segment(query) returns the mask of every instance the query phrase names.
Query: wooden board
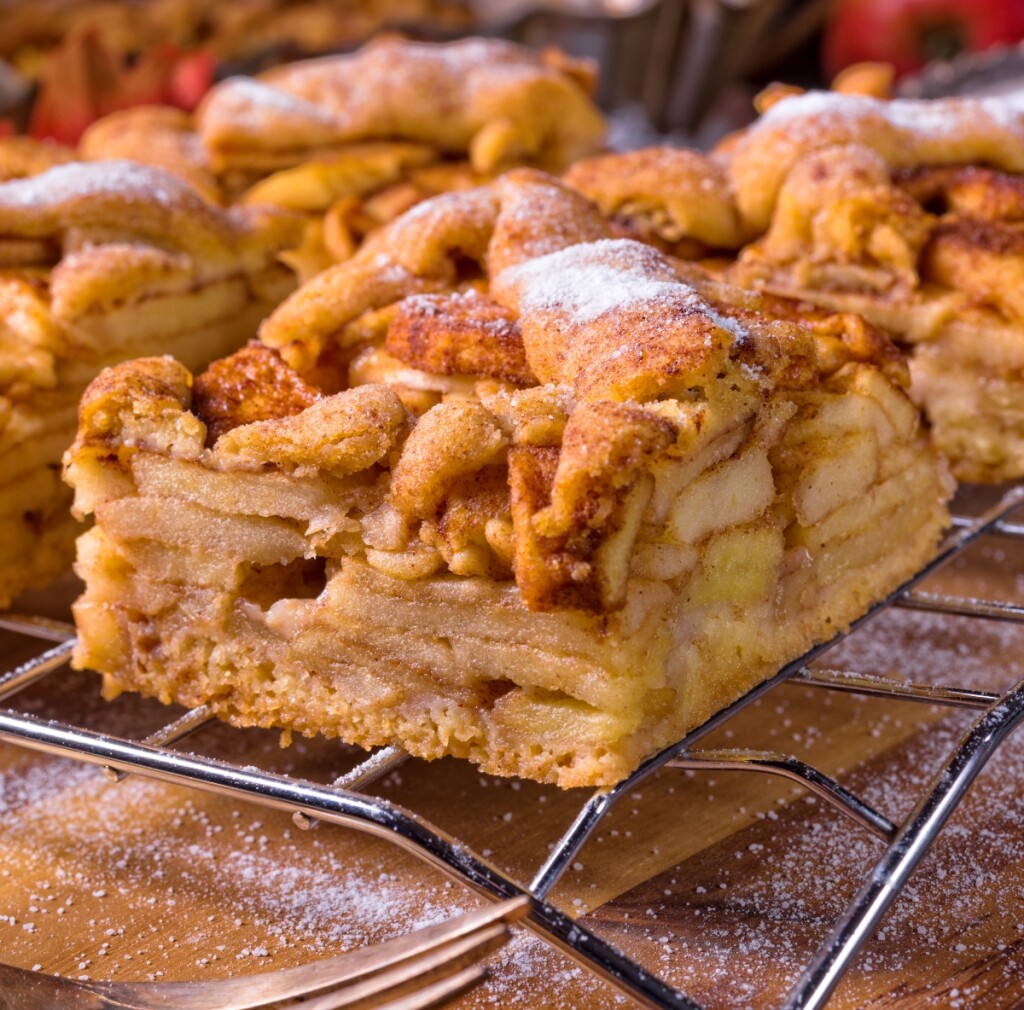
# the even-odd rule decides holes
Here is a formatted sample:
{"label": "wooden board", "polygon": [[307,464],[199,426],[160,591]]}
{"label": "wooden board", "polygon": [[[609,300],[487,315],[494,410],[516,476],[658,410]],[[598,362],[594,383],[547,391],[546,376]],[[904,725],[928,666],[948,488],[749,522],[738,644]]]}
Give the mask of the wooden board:
{"label": "wooden board", "polygon": [[[5,961],[50,972],[97,978],[178,980],[244,974],[299,963],[395,935],[479,903],[470,892],[384,842],[325,825],[303,833],[283,814],[137,778],[112,786],[94,769],[4,746],[0,750],[0,940]],[[556,889],[553,900],[709,1008],[776,1007],[879,854],[882,844],[788,783],[735,773],[665,771],[622,802]],[[1009,743],[981,778],[833,999],[834,1007],[929,1007],[1012,1008],[1024,1003],[1024,735]],[[972,716],[926,706],[883,702],[787,684],[773,692],[707,741],[709,746],[748,746],[797,753],[856,789],[891,817],[903,817]],[[527,881],[588,794],[485,777],[461,762],[409,762],[376,789],[448,830],[521,880]],[[1024,627],[898,611],[884,616],[828,656],[828,665],[991,689],[1004,688],[1024,675]],[[489,981],[454,1005],[465,1010],[496,1006],[609,1008],[622,1005],[613,991],[524,932],[494,958]],[[138,738],[175,714],[157,704],[126,696],[109,705],[98,700],[95,677],[60,672],[20,698],[20,708]],[[275,734],[206,728],[187,744],[193,750],[325,782],[358,760],[353,750],[323,741],[303,741],[281,750]],[[1024,560],[1020,544],[995,539],[936,580],[931,588],[1024,600]],[[8,634],[0,640],[5,666],[39,645]],[[24,601],[39,612],[63,613],[69,589]]]}

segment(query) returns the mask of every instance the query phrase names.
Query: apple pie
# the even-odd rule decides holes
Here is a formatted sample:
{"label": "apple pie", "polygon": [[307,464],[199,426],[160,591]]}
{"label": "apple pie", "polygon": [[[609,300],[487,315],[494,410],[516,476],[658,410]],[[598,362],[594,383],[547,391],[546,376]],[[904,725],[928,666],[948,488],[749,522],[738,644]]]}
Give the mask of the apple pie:
{"label": "apple pie", "polygon": [[918,413],[904,392],[906,364],[889,341],[854,315],[803,314],[793,303],[767,303],[637,241],[618,238],[590,201],[542,173],[520,168],[481,188],[428,200],[370,237],[358,253],[301,288],[262,325],[261,339],[196,375],[167,356],[116,365],[94,380],[82,401],[78,436],[65,461],[78,512],[96,519],[79,541],[77,569],[87,585],[74,610],[80,638],[73,662],[102,672],[108,696],[127,689],[192,706],[205,703],[231,723],[334,736],[363,745],[397,744],[422,757],[461,756],[489,771],[572,786],[611,784],[816,643],[830,638],[925,563],[948,522],[949,473],[919,431]]}
{"label": "apple pie", "polygon": [[552,50],[539,53],[502,40],[473,38],[442,44],[417,43],[395,38],[380,38],[355,53],[292,64],[251,79],[231,78],[213,89],[197,113],[197,126],[210,162],[229,193],[245,202],[266,202],[312,214],[315,223],[294,262],[304,279],[352,254],[365,236],[422,200],[444,192],[471,188],[511,167],[525,164],[560,172],[577,158],[596,152],[604,137],[604,120],[591,98],[596,83],[593,65]]}
{"label": "apple pie", "polygon": [[308,215],[310,222],[303,242],[289,260],[303,279],[352,255],[366,236],[424,199],[446,192],[476,187],[507,168],[526,164],[560,172],[578,157],[594,153],[603,141],[604,120],[591,98],[595,83],[593,65],[552,50],[540,53],[500,40],[469,39],[443,44],[416,43],[390,37],[377,40],[354,53],[293,63],[252,78],[234,77],[214,87],[193,117],[172,108],[142,108],[119,112],[91,126],[79,147],[85,158],[125,158],[159,166],[179,175],[217,203],[271,204]]}
{"label": "apple pie", "polygon": [[40,62],[70,36],[95,35],[103,46],[125,56],[170,46],[191,49],[198,46],[224,60],[279,59],[282,52],[320,53],[350,46],[390,26],[435,33],[465,30],[472,21],[471,10],[463,0],[236,0],[230,4],[211,0],[136,0],[130,4],[114,0],[37,0],[3,3],[3,33],[0,37],[0,55],[30,76],[37,77]]}
{"label": "apple pie", "polygon": [[1019,96],[912,101],[813,92],[781,99],[723,152],[739,209],[749,227],[763,236],[745,249],[728,275],[736,283],[803,300],[834,311],[858,313],[887,330],[908,349],[913,394],[929,418],[934,438],[960,480],[999,481],[1024,476],[1024,302],[1018,293],[1024,268],[1024,107]]}
{"label": "apple pie", "polygon": [[0,606],[6,606],[21,589],[44,584],[71,565],[75,525],[69,513],[70,495],[60,478],[60,457],[74,438],[76,409],[83,390],[104,366],[128,358],[170,351],[196,368],[239,347],[255,334],[258,324],[295,287],[293,273],[278,261],[278,253],[297,243],[302,223],[291,215],[268,208],[227,212],[213,207],[177,179],[159,170],[123,162],[64,164],[36,176],[0,184]]}
{"label": "apple pie", "polygon": [[352,143],[383,140],[427,144],[440,153],[468,160],[475,171],[492,174],[506,167],[527,162],[559,171],[578,157],[594,152],[604,136],[604,121],[589,97],[594,83],[592,65],[553,51],[541,54],[502,40],[474,38],[443,44],[416,43],[385,36],[352,54],[299,62],[271,70],[256,78],[231,78],[211,90],[197,113],[197,125],[215,172],[251,174],[259,177],[308,162],[312,158],[343,151]]}

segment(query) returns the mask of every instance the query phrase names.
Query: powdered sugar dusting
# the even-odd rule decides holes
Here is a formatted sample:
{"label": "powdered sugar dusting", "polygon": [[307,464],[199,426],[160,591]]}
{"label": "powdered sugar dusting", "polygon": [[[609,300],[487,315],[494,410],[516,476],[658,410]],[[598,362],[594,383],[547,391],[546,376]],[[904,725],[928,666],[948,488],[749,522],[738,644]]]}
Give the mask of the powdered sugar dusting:
{"label": "powdered sugar dusting", "polygon": [[[882,844],[798,788],[779,787],[774,802],[766,784],[766,807],[748,827],[616,900],[616,910],[596,916],[628,952],[712,1010],[781,1005],[822,940],[882,854]],[[1017,898],[1024,880],[1024,733],[1005,741],[906,886],[842,984],[836,998],[839,1006],[897,1005],[908,988],[924,1006],[980,1010],[1021,1005],[1024,998],[1024,921]],[[768,696],[748,715],[768,731],[744,743],[802,755],[817,739],[814,726],[792,716],[801,695],[840,721],[849,717],[852,732],[902,740],[837,777],[893,820],[905,818],[977,715],[812,691],[794,686]],[[903,611],[889,611],[827,656],[826,666],[993,691],[1005,690],[1023,672],[1017,659],[1024,644],[1024,627]],[[696,774],[691,782],[706,787],[709,803],[726,776]],[[708,816],[731,816],[721,803]],[[725,731],[729,747],[740,743]]]}
{"label": "powdered sugar dusting", "polygon": [[1024,91],[1017,90],[1002,94],[984,96],[977,100],[984,112],[1000,125],[1008,129],[1021,130],[1024,114]]}
{"label": "powdered sugar dusting", "polygon": [[178,206],[184,199],[200,203],[200,197],[180,180],[159,168],[118,160],[92,162],[76,162],[54,167],[41,174],[8,182],[0,186],[0,210],[34,210],[75,200],[97,197],[115,197],[125,201],[156,202],[168,207]]}
{"label": "powdered sugar dusting", "polygon": [[[250,85],[244,94],[256,104],[266,103],[276,111],[288,111],[282,103],[293,97],[310,113],[344,122],[356,117],[369,123],[378,118],[381,104],[387,97],[381,86],[381,68],[389,68],[392,83],[397,80],[415,80],[442,88],[466,89],[472,87],[472,75],[483,72],[493,81],[500,68],[536,75],[557,73],[533,51],[501,39],[472,37],[439,44],[389,39],[365,47],[352,54],[321,57],[297,62],[270,72],[264,82],[234,77],[220,87],[242,93],[240,86],[244,81]],[[267,88],[281,92],[277,99],[267,93]]]}
{"label": "powdered sugar dusting", "polygon": [[633,313],[674,311],[682,315],[703,315],[720,328],[725,329],[739,341],[749,336],[739,323],[718,313],[690,286],[677,279],[668,260],[650,247],[631,240],[608,239],[590,243],[581,243],[504,270],[497,282],[502,289],[510,287],[517,290],[520,312],[555,313],[566,316],[571,325],[585,325],[613,312]]}
{"label": "powdered sugar dusting", "polygon": [[824,91],[809,91],[803,94],[789,96],[773,104],[754,124],[753,129],[766,128],[799,119],[829,115],[860,114],[869,111],[880,110],[881,102],[863,96]]}
{"label": "powdered sugar dusting", "polygon": [[968,120],[976,126],[979,120],[989,119],[994,126],[1024,135],[1024,92],[972,99],[924,100],[901,99],[886,101],[863,96],[820,91],[811,91],[804,94],[786,98],[773,105],[755,125],[754,129],[773,128],[783,124],[797,125],[802,121],[824,117],[857,119],[868,116],[877,117],[897,129],[921,135],[942,137],[957,133]]}
{"label": "powdered sugar dusting", "polygon": [[328,109],[301,97],[282,87],[245,77],[234,77],[226,80],[213,91],[207,105],[207,115],[201,115],[201,125],[206,123],[207,116],[216,110],[216,116],[231,122],[233,128],[258,129],[266,124],[265,117],[268,112],[287,116],[300,117],[303,123],[313,120],[329,126],[335,119]]}

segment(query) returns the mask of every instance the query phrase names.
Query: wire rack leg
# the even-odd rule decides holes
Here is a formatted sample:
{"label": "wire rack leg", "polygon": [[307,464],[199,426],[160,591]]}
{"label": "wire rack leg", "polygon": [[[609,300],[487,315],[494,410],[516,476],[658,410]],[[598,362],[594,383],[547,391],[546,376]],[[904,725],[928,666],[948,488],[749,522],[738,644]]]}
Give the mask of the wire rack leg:
{"label": "wire rack leg", "polygon": [[961,741],[954,754],[933,780],[929,791],[918,804],[823,944],[784,1004],[784,1010],[820,1010],[863,945],[873,932],[914,869],[961,800],[971,784],[1000,744],[1024,719],[1024,683],[1023,679],[979,719]]}

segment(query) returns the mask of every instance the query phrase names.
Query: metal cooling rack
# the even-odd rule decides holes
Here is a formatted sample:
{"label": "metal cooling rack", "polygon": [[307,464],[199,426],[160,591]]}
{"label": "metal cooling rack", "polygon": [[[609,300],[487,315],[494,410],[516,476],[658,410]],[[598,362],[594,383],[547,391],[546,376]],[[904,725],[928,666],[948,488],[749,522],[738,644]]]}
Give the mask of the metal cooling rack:
{"label": "metal cooling rack", "polygon": [[[821,1008],[981,769],[1010,732],[1024,719],[1024,679],[1002,695],[959,688],[912,684],[807,665],[884,610],[896,606],[963,616],[1024,623],[1023,605],[924,593],[915,587],[983,535],[1024,540],[1024,525],[1007,522],[1008,515],[1024,504],[1024,485],[1019,485],[978,518],[955,517],[953,531],[932,563],[858,620],[848,632],[818,646],[666,750],[650,758],[625,781],[591,796],[528,885],[515,881],[459,841],[412,812],[360,790],[407,758],[398,748],[383,748],[328,786],[168,749],[214,717],[203,705],[141,741],[132,741],[0,708],[0,740],[101,766],[113,782],[135,773],[291,812],[300,828],[323,820],[392,841],[492,900],[529,895],[533,904],[526,925],[536,934],[646,1007],[701,1010],[700,1006],[551,905],[546,899],[592,832],[617,801],[659,768],[734,770],[782,776],[793,779],[887,843],[884,852],[787,997],[782,1010]],[[789,755],[753,751],[696,749],[695,743],[744,707],[785,680],[823,689],[980,710],[981,714],[951,754],[907,819],[899,825],[820,771]],[[0,702],[66,664],[74,645],[73,626],[43,618],[0,613],[0,628],[58,644],[0,677]]]}

